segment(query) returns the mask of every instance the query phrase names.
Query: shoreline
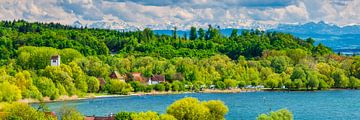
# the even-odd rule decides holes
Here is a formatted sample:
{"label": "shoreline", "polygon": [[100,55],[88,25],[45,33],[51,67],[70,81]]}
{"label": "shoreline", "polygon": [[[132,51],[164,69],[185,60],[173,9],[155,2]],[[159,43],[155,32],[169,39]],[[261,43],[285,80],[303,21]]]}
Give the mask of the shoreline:
{"label": "shoreline", "polygon": [[125,95],[113,94],[109,94],[95,95],[91,93],[84,97],[70,96],[61,96],[62,98],[55,100],[46,100],[42,101],[31,99],[24,99],[17,101],[20,102],[21,102],[29,104],[35,104],[43,102],[44,103],[62,102],[67,101],[76,101],[94,99],[108,98],[121,97],[141,96],[152,95],[166,95],[181,94],[200,93],[237,93],[256,92],[303,92],[309,92],[324,91],[343,90],[357,90],[355,89],[338,89],[338,88],[323,90],[307,90],[309,91],[303,90],[290,90],[290,91],[286,89],[275,89],[273,90],[265,88],[266,89],[227,89],[223,90],[215,89],[204,89],[203,91],[195,92],[186,91],[182,92],[176,92],[172,91],[168,92],[159,92],[155,91],[147,93],[143,92],[129,93],[131,94]]}
{"label": "shoreline", "polygon": [[44,103],[62,102],[69,101],[78,101],[83,100],[96,99],[107,98],[124,97],[138,96],[151,95],[162,95],[179,94],[183,94],[194,93],[198,93],[196,92],[152,92],[148,93],[141,92],[137,93],[131,93],[127,95],[113,94],[95,95],[96,96],[90,95],[83,97],[69,97],[67,96],[62,99],[52,100],[46,100],[42,101],[30,99],[24,99],[17,101],[20,102],[21,102],[29,104],[35,104],[43,102]]}
{"label": "shoreline", "polygon": [[70,96],[60,96],[60,99],[54,100],[49,100],[49,99],[41,101],[33,99],[22,99],[17,102],[21,102],[29,104],[35,104],[43,102],[44,103],[62,102],[67,101],[77,101],[82,100],[97,99],[104,98],[123,97],[137,96],[152,95],[165,95],[180,94],[199,93],[234,93],[249,92],[253,92],[264,91],[261,89],[256,89],[258,90],[252,89],[228,89],[224,90],[212,89],[204,89],[203,91],[195,92],[188,91],[178,92],[171,91],[169,92],[159,92],[155,91],[147,93],[143,92],[141,92],[131,93],[127,95],[111,94],[95,95],[91,93],[84,97]]}

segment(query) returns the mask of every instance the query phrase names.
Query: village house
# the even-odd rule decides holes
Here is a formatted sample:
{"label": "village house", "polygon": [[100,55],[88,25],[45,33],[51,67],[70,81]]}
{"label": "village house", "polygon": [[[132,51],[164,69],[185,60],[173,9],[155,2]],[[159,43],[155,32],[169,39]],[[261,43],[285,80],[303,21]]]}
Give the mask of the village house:
{"label": "village house", "polygon": [[51,61],[50,59],[51,66],[60,66],[60,55],[53,55],[55,56],[51,56]]}
{"label": "village house", "polygon": [[115,117],[112,115],[108,116],[86,116],[84,120],[115,120]]}
{"label": "village house", "polygon": [[165,82],[165,77],[161,75],[152,75],[152,77],[150,77],[147,83],[149,85],[158,84],[162,82]]}
{"label": "village house", "polygon": [[140,83],[146,83],[146,78],[143,77],[141,73],[137,72],[132,72],[134,73],[130,73],[128,79],[129,80],[142,82]]}
{"label": "village house", "polygon": [[125,77],[127,76],[121,75],[116,71],[114,71],[110,74],[110,78],[112,79],[121,80],[119,81],[124,81],[125,83]]}
{"label": "village house", "polygon": [[45,115],[48,116],[55,118],[56,118],[56,113],[53,111],[49,112],[44,112]]}
{"label": "village house", "polygon": [[150,77],[149,78],[142,76],[142,74],[138,72],[132,72],[134,73],[130,73],[128,76],[128,81],[138,81],[145,84],[151,85],[158,84],[162,82],[165,82],[165,76],[161,75],[153,75]]}

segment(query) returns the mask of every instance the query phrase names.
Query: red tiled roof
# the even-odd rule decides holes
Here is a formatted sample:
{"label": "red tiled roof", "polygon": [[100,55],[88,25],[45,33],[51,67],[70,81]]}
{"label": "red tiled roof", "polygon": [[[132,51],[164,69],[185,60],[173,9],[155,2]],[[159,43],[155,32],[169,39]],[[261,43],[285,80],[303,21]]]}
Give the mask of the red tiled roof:
{"label": "red tiled roof", "polygon": [[117,71],[115,71],[111,73],[110,76],[111,79],[123,79],[124,81],[125,77],[124,75],[120,75]]}
{"label": "red tiled roof", "polygon": [[165,82],[165,77],[161,75],[153,75],[151,78],[152,82],[153,81]]}
{"label": "red tiled roof", "polygon": [[87,116],[86,115],[85,120],[114,120],[116,119],[112,116],[106,117],[92,116]]}
{"label": "red tiled roof", "polygon": [[45,112],[43,113],[47,116],[50,116],[54,118],[56,118],[56,113],[54,112]]}
{"label": "red tiled roof", "polygon": [[57,60],[59,57],[59,55],[53,55],[55,56],[51,56],[52,61],[53,60]]}
{"label": "red tiled roof", "polygon": [[117,71],[113,71],[110,76],[110,78],[115,79],[120,79],[122,77]]}
{"label": "red tiled roof", "polygon": [[85,119],[83,120],[95,120],[95,117],[87,117],[89,116],[85,117]]}
{"label": "red tiled roof", "polygon": [[131,73],[131,76],[134,81],[135,81],[144,82],[142,83],[146,82],[146,78],[142,77],[141,73],[137,72],[133,72],[135,73]]}

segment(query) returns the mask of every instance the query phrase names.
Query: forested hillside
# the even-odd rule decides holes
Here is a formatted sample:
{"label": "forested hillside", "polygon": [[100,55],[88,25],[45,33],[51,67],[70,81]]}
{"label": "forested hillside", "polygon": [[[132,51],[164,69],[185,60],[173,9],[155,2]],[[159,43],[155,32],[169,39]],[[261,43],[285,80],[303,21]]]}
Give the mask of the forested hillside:
{"label": "forested hillside", "polygon": [[[162,91],[199,91],[201,86],[215,85],[218,89],[262,85],[269,88],[280,88],[284,86],[289,90],[308,89],[346,88],[360,88],[360,58],[340,56],[332,53],[331,49],[321,44],[315,46],[313,38],[302,40],[290,34],[254,30],[244,31],[238,35],[235,29],[229,38],[219,33],[218,28],[210,26],[207,30],[192,27],[189,35],[177,35],[175,30],[172,36],[154,34],[152,30],[148,29],[132,32],[124,32],[112,30],[81,28],[75,28],[58,24],[29,23],[25,21],[1,21],[0,26],[0,101],[13,101],[23,98],[32,98],[41,99],[46,96],[55,99],[63,95],[74,95],[83,96],[87,93],[103,92],[122,94],[142,91],[149,92],[153,90]],[[156,85],[146,85],[139,82],[126,81],[127,83],[109,79],[109,75],[113,70],[125,75],[132,72],[140,72],[145,78],[154,75],[164,75],[167,82]],[[61,55],[61,67],[50,66],[50,57],[57,54]],[[97,78],[103,78],[107,81],[106,86],[101,88]]]}
{"label": "forested hillside", "polygon": [[2,59],[12,58],[16,56],[16,51],[19,47],[26,46],[42,46],[51,47],[59,49],[70,48],[77,50],[85,56],[98,55],[109,55],[109,53],[119,53],[125,55],[146,56],[161,57],[169,59],[175,57],[188,57],[207,58],[216,54],[224,54],[236,61],[240,56],[244,56],[249,59],[261,56],[264,50],[282,50],[299,48],[314,54],[325,54],[331,52],[323,46],[315,47],[312,45],[314,41],[312,39],[302,40],[289,34],[272,32],[254,31],[244,31],[241,35],[237,35],[237,30],[234,30],[230,37],[226,37],[221,34],[217,28],[209,26],[208,30],[192,28],[190,35],[177,35],[175,31],[173,36],[163,35],[155,35],[152,30],[146,29],[142,31],[130,32],[121,32],[113,30],[78,28],[56,24],[29,23],[24,21],[16,21],[12,22],[6,21],[0,22],[1,29],[0,33],[1,39],[1,45]]}

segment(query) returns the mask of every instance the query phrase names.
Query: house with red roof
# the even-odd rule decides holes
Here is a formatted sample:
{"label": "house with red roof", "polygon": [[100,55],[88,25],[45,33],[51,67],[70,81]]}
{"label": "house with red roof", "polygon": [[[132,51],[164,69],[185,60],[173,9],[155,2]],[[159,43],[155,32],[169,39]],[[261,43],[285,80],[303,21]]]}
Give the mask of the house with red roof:
{"label": "house with red roof", "polygon": [[51,64],[51,66],[60,66],[60,55],[53,55],[55,56],[51,56],[50,62]]}
{"label": "house with red roof", "polygon": [[149,78],[147,84],[149,85],[158,84],[162,82],[165,82],[165,76],[161,75],[151,75],[153,76]]}
{"label": "house with red roof", "polygon": [[112,79],[121,80],[119,81],[124,81],[125,83],[125,80],[126,76],[124,75],[120,75],[117,71],[113,71],[110,75],[109,77]]}
{"label": "house with red roof", "polygon": [[142,76],[143,75],[139,72],[132,72],[131,74],[130,72],[128,79],[129,77],[129,81],[138,81],[142,83],[146,83],[146,78]]}

